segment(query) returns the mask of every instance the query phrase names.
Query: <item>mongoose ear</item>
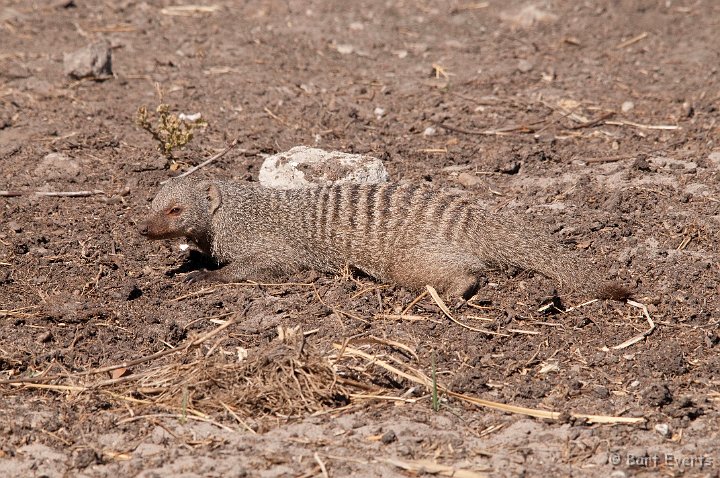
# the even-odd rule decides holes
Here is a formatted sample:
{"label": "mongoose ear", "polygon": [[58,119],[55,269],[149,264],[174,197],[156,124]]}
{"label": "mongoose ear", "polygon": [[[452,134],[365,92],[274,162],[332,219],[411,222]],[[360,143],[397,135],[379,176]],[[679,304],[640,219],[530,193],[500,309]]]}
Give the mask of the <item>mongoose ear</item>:
{"label": "mongoose ear", "polygon": [[219,188],[216,184],[210,184],[207,190],[207,194],[210,206],[209,209],[210,214],[214,214],[217,209],[219,208],[222,203],[222,195]]}

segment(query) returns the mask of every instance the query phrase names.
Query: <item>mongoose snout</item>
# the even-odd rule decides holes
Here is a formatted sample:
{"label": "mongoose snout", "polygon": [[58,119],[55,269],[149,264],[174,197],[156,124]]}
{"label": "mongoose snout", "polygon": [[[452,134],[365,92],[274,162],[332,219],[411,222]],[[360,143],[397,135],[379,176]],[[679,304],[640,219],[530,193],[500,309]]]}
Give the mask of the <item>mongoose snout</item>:
{"label": "mongoose snout", "polygon": [[511,215],[502,215],[488,211],[469,193],[441,190],[426,186],[387,183],[371,185],[347,184],[284,190],[264,188],[254,184],[223,181],[201,181],[185,178],[168,181],[152,202],[152,213],[139,227],[140,233],[150,239],[186,237],[224,266],[219,270],[200,274],[200,278],[228,281],[252,280],[267,281],[309,269],[336,274],[348,266],[377,279],[418,290],[429,284],[451,296],[469,298],[474,292],[484,271],[510,268],[535,271],[558,281],[561,285],[601,297],[621,300],[628,297],[627,289],[603,282],[601,274],[574,254],[557,245],[551,237]]}
{"label": "mongoose snout", "polygon": [[139,224],[139,233],[151,240],[168,239],[185,236],[185,231],[180,225],[178,220],[183,212],[183,207],[172,205],[154,213]]}

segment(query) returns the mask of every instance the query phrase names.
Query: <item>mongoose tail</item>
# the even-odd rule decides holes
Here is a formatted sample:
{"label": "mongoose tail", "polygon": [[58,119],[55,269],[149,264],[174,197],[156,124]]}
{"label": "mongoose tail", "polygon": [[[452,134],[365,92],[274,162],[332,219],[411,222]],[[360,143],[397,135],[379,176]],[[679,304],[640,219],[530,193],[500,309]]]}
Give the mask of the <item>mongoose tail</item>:
{"label": "mongoose tail", "polygon": [[536,231],[534,227],[516,218],[501,218],[493,222],[503,225],[498,232],[497,246],[488,248],[484,246],[482,234],[476,239],[480,247],[478,255],[494,260],[496,264],[502,268],[515,268],[539,273],[558,282],[560,286],[574,292],[578,292],[598,299],[624,301],[632,296],[631,290],[616,282],[608,281],[604,278],[601,270],[558,245],[549,234]]}

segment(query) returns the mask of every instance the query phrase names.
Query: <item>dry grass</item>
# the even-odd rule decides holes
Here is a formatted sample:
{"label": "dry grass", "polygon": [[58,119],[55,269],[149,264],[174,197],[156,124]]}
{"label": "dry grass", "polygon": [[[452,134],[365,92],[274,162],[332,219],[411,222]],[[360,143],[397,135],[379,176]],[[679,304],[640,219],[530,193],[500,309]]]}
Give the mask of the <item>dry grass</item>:
{"label": "dry grass", "polygon": [[[307,341],[307,337],[318,330],[303,333],[299,328],[278,327],[276,339],[248,350],[224,345],[237,321],[246,315],[248,309],[225,320],[219,315],[208,322],[220,325],[209,332],[186,341],[185,345],[113,365],[72,373],[51,368],[33,376],[0,381],[0,388],[44,390],[57,393],[104,397],[129,414],[120,422],[162,416],[205,421],[226,428],[228,423],[237,424],[250,431],[258,429],[264,418],[285,419],[348,409],[372,401],[395,401],[416,402],[428,399],[431,390],[436,390],[445,398],[504,412],[554,420],[562,419],[569,414],[496,402],[453,391],[446,385],[430,378],[414,346],[395,339],[372,336],[356,336],[334,344],[330,350],[320,350]],[[434,289],[428,287],[427,292],[418,297],[393,318],[403,320],[407,318],[436,321],[443,315],[462,328],[479,333],[507,337],[515,333],[540,334],[538,330],[527,331],[504,328],[500,333],[472,327],[456,319]],[[595,423],[641,423],[644,419],[570,412],[569,416]],[[423,299],[441,310],[417,316],[408,314]],[[339,315],[352,315],[322,299],[314,284],[299,284],[313,287],[315,299]],[[648,336],[650,329],[620,346],[627,347]],[[421,389],[427,394],[419,398],[408,397],[408,391]],[[8,316],[28,313],[24,310],[1,311]],[[652,324],[644,307],[644,317]],[[342,304],[343,308],[352,308],[351,304]]]}

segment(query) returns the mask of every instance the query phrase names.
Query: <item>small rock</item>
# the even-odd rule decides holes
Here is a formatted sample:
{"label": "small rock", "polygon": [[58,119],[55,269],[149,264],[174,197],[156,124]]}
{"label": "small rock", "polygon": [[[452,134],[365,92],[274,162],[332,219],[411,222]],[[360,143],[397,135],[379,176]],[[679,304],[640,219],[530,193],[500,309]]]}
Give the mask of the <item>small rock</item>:
{"label": "small rock", "polygon": [[351,45],[347,44],[337,44],[336,49],[340,54],[345,55],[353,53],[354,49],[355,48]]}
{"label": "small rock", "polygon": [[526,28],[530,27],[540,22],[552,22],[558,19],[558,16],[552,13],[540,9],[536,6],[531,4],[514,13],[501,13],[501,20]]}
{"label": "small rock", "polygon": [[8,229],[13,232],[18,233],[22,232],[22,228],[18,223],[14,221],[10,221],[7,225]]}
{"label": "small rock", "polygon": [[670,428],[668,424],[664,423],[660,424],[656,424],[654,428],[656,432],[663,436],[664,437],[668,437],[670,434]]}
{"label": "small rock", "polygon": [[400,456],[409,457],[413,455],[413,453],[411,449],[406,445],[402,445],[398,447],[397,446],[396,453]]}
{"label": "small rock", "polygon": [[380,440],[383,444],[389,444],[396,441],[397,437],[394,431],[390,430],[383,434]]}
{"label": "small rock", "polygon": [[50,153],[39,162],[34,171],[35,175],[42,177],[47,180],[62,179],[70,179],[78,176],[81,170],[80,166],[78,162],[60,153]]}
{"label": "small rock", "polygon": [[714,167],[719,167],[720,165],[720,151],[713,151],[708,155],[707,159],[712,163]]}
{"label": "small rock", "polygon": [[346,183],[351,182],[367,184],[383,183],[388,181],[388,174],[381,160],[371,156],[345,153],[336,151],[330,152],[320,149],[303,146],[298,146],[286,152],[277,154],[266,158],[261,167],[259,174],[259,181],[262,186],[280,189],[291,189],[305,187],[313,185],[326,185],[336,183]]}
{"label": "small rock", "polygon": [[428,136],[433,136],[437,133],[436,128],[429,126],[423,132],[423,136],[430,137]]}
{"label": "small rock", "polygon": [[521,161],[510,160],[509,161],[501,162],[497,164],[496,171],[504,174],[513,175],[519,173],[521,166]]}
{"label": "small rock", "polygon": [[63,57],[64,69],[65,74],[75,79],[89,78],[102,79],[112,76],[112,69],[111,50],[108,44],[100,42],[92,44],[70,53],[65,53]]}
{"label": "small rock", "polygon": [[518,62],[517,68],[521,73],[525,73],[529,72],[534,68],[534,64],[528,60],[522,59]]}
{"label": "small rock", "polygon": [[87,448],[83,448],[74,451],[72,460],[73,468],[80,469],[84,469],[93,464],[97,463],[98,457],[94,450]]}
{"label": "small rock", "polygon": [[681,115],[685,117],[686,118],[690,118],[694,116],[695,110],[692,104],[688,102],[683,102],[682,106],[681,107]]}
{"label": "small rock", "polygon": [[482,180],[477,176],[473,174],[465,172],[463,172],[458,175],[457,181],[462,185],[469,188],[482,184]]}
{"label": "small rock", "polygon": [[635,161],[633,164],[633,168],[637,169],[637,170],[645,172],[649,172],[651,171],[651,167],[647,160],[644,156],[639,156]]}
{"label": "small rock", "polygon": [[200,121],[202,118],[202,113],[197,113],[191,114],[181,113],[178,115],[178,119],[182,121],[194,123]]}
{"label": "small rock", "polygon": [[41,343],[46,343],[52,340],[53,336],[52,332],[48,330],[38,337],[38,342]]}
{"label": "small rock", "polygon": [[376,118],[380,119],[381,118],[385,115],[386,112],[385,109],[384,109],[380,107],[376,107],[374,110],[374,115],[375,113]]}
{"label": "small rock", "polygon": [[607,399],[610,395],[609,390],[605,387],[601,385],[595,385],[593,389],[594,394],[599,398],[603,399]]}
{"label": "small rock", "polygon": [[634,108],[634,103],[631,101],[626,101],[622,103],[621,107],[621,111],[625,113],[629,112],[630,111]]}

